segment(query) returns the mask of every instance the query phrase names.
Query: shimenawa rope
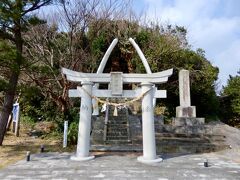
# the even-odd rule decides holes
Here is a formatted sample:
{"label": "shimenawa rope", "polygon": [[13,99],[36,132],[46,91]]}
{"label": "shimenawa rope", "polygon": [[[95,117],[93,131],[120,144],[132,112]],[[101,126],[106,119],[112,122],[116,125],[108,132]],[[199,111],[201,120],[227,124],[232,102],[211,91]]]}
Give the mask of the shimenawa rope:
{"label": "shimenawa rope", "polygon": [[[143,98],[151,89],[152,91],[152,88],[143,93],[139,96],[129,101],[128,101],[121,103],[116,103],[103,100],[102,100],[99,98],[95,96],[92,96],[85,88],[81,87],[80,87],[86,94],[93,99],[94,99],[98,102],[102,104],[110,105],[114,106],[114,111],[113,115],[116,116],[118,116],[117,109],[117,107],[125,106],[129,106],[129,105],[134,103],[134,102],[139,100]],[[95,108],[97,107],[92,107]]]}

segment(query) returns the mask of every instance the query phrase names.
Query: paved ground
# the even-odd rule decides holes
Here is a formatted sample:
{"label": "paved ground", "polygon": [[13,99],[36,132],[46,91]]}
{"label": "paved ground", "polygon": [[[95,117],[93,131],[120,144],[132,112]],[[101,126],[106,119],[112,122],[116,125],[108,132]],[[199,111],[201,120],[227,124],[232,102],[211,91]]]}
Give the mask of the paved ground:
{"label": "paved ground", "polygon": [[[240,179],[240,164],[238,161],[230,160],[235,157],[226,156],[222,153],[215,153],[179,156],[168,155],[162,156],[164,158],[163,162],[154,165],[142,164],[136,160],[138,154],[114,153],[109,153],[102,155],[97,155],[95,159],[90,161],[82,162],[71,161],[69,158],[71,154],[67,153],[60,154],[58,153],[48,153],[44,154],[39,154],[33,155],[31,161],[27,162],[24,160],[0,170],[0,180],[15,179],[71,179],[133,179],[140,180],[138,179],[164,180],[195,179],[214,179],[219,180]],[[205,159],[208,159],[210,167],[204,167],[203,163]]]}

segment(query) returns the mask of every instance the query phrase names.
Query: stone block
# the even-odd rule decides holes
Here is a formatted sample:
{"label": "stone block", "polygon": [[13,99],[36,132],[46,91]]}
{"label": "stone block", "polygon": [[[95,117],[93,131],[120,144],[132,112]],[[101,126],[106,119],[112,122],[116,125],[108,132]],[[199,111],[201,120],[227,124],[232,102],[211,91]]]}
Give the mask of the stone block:
{"label": "stone block", "polygon": [[175,117],[177,118],[173,118],[172,125],[175,126],[188,126],[203,125],[205,122],[205,118],[201,118],[187,117]]}
{"label": "stone block", "polygon": [[104,144],[104,137],[103,139],[104,133],[104,117],[96,117],[98,118],[93,118],[92,121],[92,128],[91,137],[90,141],[91,139],[91,144]]}
{"label": "stone block", "polygon": [[[195,125],[197,126],[192,126],[192,134],[205,134],[206,131],[204,125]],[[204,119],[203,117],[202,119]]]}
{"label": "stone block", "polygon": [[161,131],[165,133],[169,132],[173,132],[174,127],[171,125],[164,125],[163,127],[163,131]]}
{"label": "stone block", "polygon": [[180,106],[176,107],[176,115],[177,119],[179,116],[180,118],[183,117],[196,117],[196,107],[194,106],[182,107],[184,106]]}
{"label": "stone block", "polygon": [[158,115],[154,116],[154,124],[156,125],[160,124],[158,125],[163,125],[164,123],[164,117],[161,115]]}

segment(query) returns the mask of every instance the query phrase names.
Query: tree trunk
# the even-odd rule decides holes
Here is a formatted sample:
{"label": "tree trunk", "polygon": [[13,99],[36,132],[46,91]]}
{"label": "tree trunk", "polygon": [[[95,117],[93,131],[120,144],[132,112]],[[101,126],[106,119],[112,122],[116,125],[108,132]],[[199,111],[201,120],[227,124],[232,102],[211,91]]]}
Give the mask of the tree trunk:
{"label": "tree trunk", "polygon": [[21,31],[21,19],[19,19],[13,23],[15,23],[15,25],[14,30],[15,28],[14,34],[15,44],[17,52],[16,53],[16,60],[12,67],[11,72],[11,74],[6,92],[5,93],[4,102],[1,114],[0,115],[0,146],[2,145],[4,138],[6,130],[7,122],[8,124],[8,119],[13,107],[14,97],[15,95],[18,82],[18,80],[20,73],[20,67],[22,63],[22,53],[23,43]]}
{"label": "tree trunk", "polygon": [[11,76],[10,80],[9,81],[9,86],[8,90],[7,90],[5,95],[4,102],[2,110],[0,114],[0,146],[1,146],[4,139],[5,131],[6,133],[6,128],[8,121],[9,116],[12,110],[14,98],[15,93],[18,80],[19,74],[19,70],[18,72],[14,71]]}

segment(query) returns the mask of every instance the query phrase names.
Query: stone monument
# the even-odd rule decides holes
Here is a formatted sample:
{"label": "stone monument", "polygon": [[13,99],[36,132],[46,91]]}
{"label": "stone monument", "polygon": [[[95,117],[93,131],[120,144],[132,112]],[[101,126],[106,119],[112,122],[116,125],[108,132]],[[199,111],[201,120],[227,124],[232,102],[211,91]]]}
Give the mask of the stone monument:
{"label": "stone monument", "polygon": [[180,107],[179,105],[176,109],[176,117],[196,117],[196,108],[195,106],[191,106],[190,88],[189,73],[189,71],[187,70],[180,70],[179,75],[179,89]]}
{"label": "stone monument", "polygon": [[173,124],[176,125],[189,125],[200,124],[204,124],[205,121],[204,118],[196,118],[196,108],[195,106],[191,106],[190,84],[189,75],[189,71],[187,70],[182,69],[179,73],[179,90],[180,106],[176,107],[176,117],[174,120]]}

